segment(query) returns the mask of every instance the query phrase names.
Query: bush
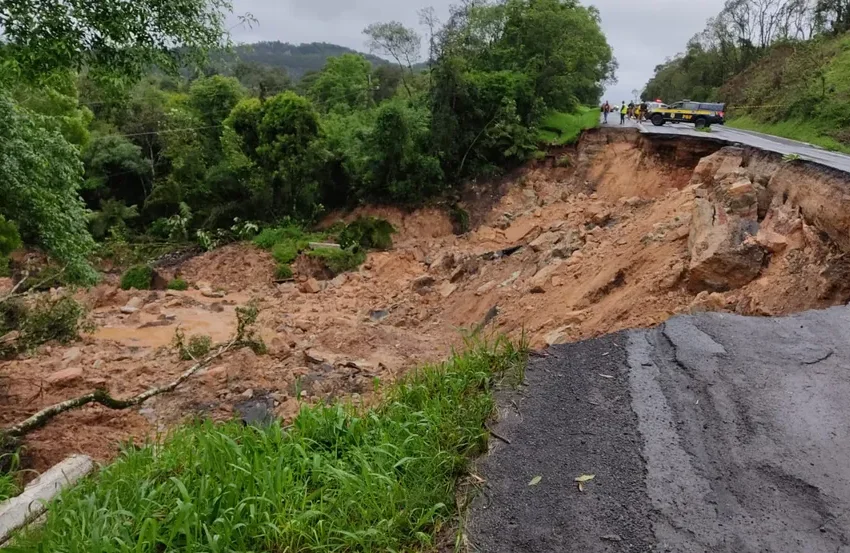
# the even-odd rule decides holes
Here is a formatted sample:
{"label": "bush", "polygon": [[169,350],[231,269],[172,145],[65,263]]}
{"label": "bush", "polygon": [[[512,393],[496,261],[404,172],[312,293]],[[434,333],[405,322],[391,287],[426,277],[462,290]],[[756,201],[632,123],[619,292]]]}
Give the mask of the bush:
{"label": "bush", "polygon": [[184,291],[188,290],[189,286],[188,282],[183,279],[174,279],[169,282],[167,286],[168,290],[180,291]]}
{"label": "bush", "polygon": [[147,265],[137,265],[127,270],[122,277],[120,285],[123,290],[137,289],[138,290],[150,290],[153,278],[153,269]]}
{"label": "bush", "polygon": [[184,360],[199,360],[205,357],[212,349],[212,337],[205,335],[194,335],[189,340],[188,345],[181,348],[181,358]]}
{"label": "bush", "polygon": [[306,255],[320,260],[328,270],[332,272],[335,276],[358,268],[366,259],[366,255],[362,250],[356,249],[342,249],[322,248],[310,252]]}
{"label": "bush", "polygon": [[32,349],[47,342],[55,340],[66,344],[78,338],[83,325],[85,311],[84,307],[69,295],[53,298],[43,294],[30,307],[22,300],[13,299],[0,303],[0,334],[15,330],[20,331],[20,337],[14,342],[1,347],[0,355],[5,356]]}
{"label": "bush", "polygon": [[358,247],[368,250],[374,249],[383,250],[391,249],[393,244],[392,235],[396,233],[395,228],[387,221],[383,219],[372,217],[360,217],[347,226],[339,235],[338,242],[344,248],[349,248]]}
{"label": "bush", "polygon": [[287,280],[292,279],[294,275],[292,269],[290,265],[284,264],[279,264],[276,270],[275,277],[278,280]]}
{"label": "bush", "polygon": [[470,217],[468,212],[459,205],[456,204],[450,207],[450,215],[453,226],[453,232],[458,235],[462,235],[470,231]]}

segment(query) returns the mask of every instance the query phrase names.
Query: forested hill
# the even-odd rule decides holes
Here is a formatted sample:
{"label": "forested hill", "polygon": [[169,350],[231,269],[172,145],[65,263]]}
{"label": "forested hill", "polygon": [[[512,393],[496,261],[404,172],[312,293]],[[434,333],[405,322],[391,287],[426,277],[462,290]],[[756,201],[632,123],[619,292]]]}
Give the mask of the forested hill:
{"label": "forested hill", "polygon": [[704,101],[722,101],[727,103],[731,124],[815,143],[835,150],[850,150],[850,107],[850,0],[730,0],[715,18],[710,19],[705,29],[689,41],[684,52],[658,66],[654,75],[645,88],[643,97],[671,102],[685,98]]}
{"label": "forested hill", "polygon": [[[296,45],[278,41],[239,45],[235,47],[233,57],[249,63],[257,63],[283,69],[294,79],[299,79],[308,72],[316,72],[322,70],[329,58],[358,52],[346,47],[327,43],[312,43]],[[363,54],[373,66],[383,65],[389,62],[375,55]]]}

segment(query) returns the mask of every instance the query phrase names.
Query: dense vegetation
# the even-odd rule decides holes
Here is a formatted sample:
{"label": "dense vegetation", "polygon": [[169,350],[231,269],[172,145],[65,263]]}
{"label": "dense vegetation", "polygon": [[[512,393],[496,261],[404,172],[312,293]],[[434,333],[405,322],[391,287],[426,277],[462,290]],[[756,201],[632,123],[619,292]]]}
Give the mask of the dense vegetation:
{"label": "dense vegetation", "polygon": [[[309,43],[297,45],[276,41],[264,41],[234,47],[230,53],[215,56],[213,65],[235,66],[239,64],[256,64],[281,69],[295,80],[301,79],[305,74],[320,72],[329,59],[348,54],[361,55],[357,52],[342,46],[325,43]],[[369,54],[363,54],[364,58],[375,67],[388,64],[385,59]]]}
{"label": "dense vegetation", "polygon": [[244,551],[353,552],[433,550],[436,530],[456,512],[455,479],[464,473],[470,456],[483,451],[487,438],[485,423],[495,406],[491,392],[499,379],[523,370],[525,350],[501,339],[492,343],[479,343],[444,364],[415,371],[386,392],[384,401],[368,411],[346,406],[304,407],[290,429],[283,429],[277,421],[267,428],[230,424],[199,423],[173,432],[162,444],[128,448],[122,458],[82,485],[66,492],[51,507],[46,523],[8,546],[10,552],[62,551],[81,552],[179,551],[183,552]]}
{"label": "dense vegetation", "polygon": [[690,41],[685,52],[657,67],[655,75],[645,88],[643,97],[649,99],[660,98],[669,102],[686,98],[705,101],[723,101],[729,104],[732,125],[800,139],[835,149],[850,150],[850,136],[847,132],[850,114],[846,107],[850,98],[850,59],[848,55],[850,23],[850,0],[729,0],[720,14],[709,22],[707,28]]}
{"label": "dense vegetation", "polygon": [[91,282],[97,278],[88,262],[95,247],[105,256],[127,243],[176,244],[197,241],[206,249],[245,235],[244,230],[285,220],[312,223],[328,209],[372,202],[412,205],[449,194],[462,180],[493,175],[528,158],[537,148],[539,123],[546,113],[575,111],[581,104],[595,104],[614,69],[611,51],[600,29],[598,13],[571,0],[514,0],[467,3],[453,10],[448,22],[439,28],[430,13],[428,68],[419,72],[421,35],[394,22],[370,25],[365,32],[372,48],[395,63],[375,66],[369,58],[351,52],[327,59],[321,70],[308,75],[296,86],[285,72],[256,62],[258,52],[271,57],[281,46],[266,43],[253,49],[253,57],[230,64],[197,65],[209,51],[219,51],[227,40],[222,28],[224,0],[179,0],[163,4],[147,0],[90,11],[82,0],[72,0],[53,13],[40,4],[0,1],[0,30],[7,40],[0,49],[0,142],[0,244],[23,243],[43,247],[76,281]]}

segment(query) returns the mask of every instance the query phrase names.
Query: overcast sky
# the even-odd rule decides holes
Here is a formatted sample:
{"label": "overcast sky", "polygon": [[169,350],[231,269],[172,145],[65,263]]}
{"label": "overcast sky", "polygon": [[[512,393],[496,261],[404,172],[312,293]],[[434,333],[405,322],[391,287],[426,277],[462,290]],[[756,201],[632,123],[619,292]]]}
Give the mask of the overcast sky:
{"label": "overcast sky", "polygon": [[[632,90],[642,89],[652,74],[655,66],[684,49],[688,39],[703,28],[706,20],[720,11],[725,0],[596,0],[589,2],[599,8],[602,16],[602,26],[619,62],[618,83],[610,87],[605,96],[612,103],[630,99]],[[234,23],[237,15],[251,13],[260,23],[252,29],[236,28],[231,31],[236,42],[254,42],[264,40],[295,43],[312,42],[328,42],[366,51],[362,30],[371,22],[397,20],[408,26],[418,27],[417,10],[432,5],[444,21],[448,13],[448,7],[456,0],[234,0]]]}

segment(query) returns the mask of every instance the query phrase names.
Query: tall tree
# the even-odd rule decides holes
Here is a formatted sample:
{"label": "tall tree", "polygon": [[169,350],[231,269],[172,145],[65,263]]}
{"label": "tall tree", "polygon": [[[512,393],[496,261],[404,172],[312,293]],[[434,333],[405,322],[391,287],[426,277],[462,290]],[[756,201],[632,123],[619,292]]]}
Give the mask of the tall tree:
{"label": "tall tree", "polygon": [[[367,38],[367,44],[371,52],[391,56],[402,69],[412,72],[412,67],[419,59],[421,47],[421,36],[413,30],[396,21],[382,23],[375,23],[370,25],[363,31]],[[410,97],[412,92],[404,74],[401,79]]]}

